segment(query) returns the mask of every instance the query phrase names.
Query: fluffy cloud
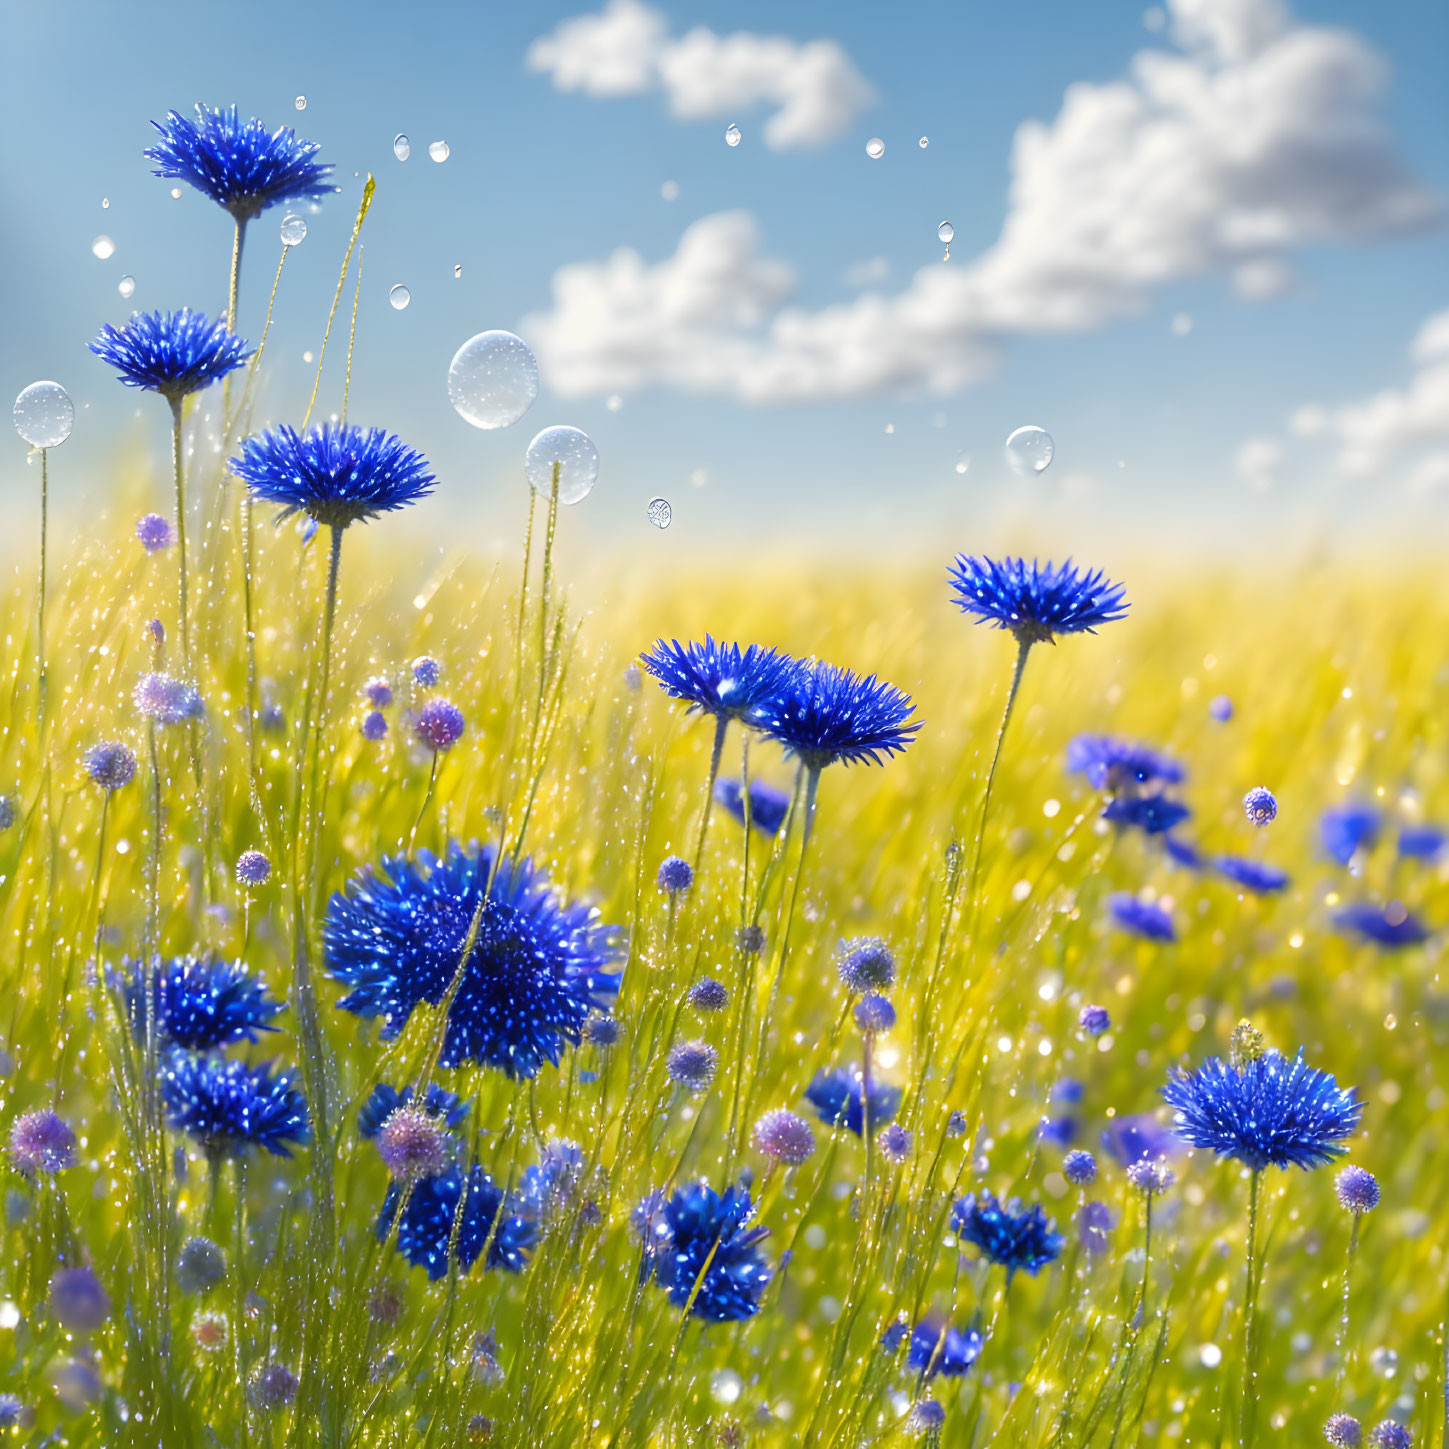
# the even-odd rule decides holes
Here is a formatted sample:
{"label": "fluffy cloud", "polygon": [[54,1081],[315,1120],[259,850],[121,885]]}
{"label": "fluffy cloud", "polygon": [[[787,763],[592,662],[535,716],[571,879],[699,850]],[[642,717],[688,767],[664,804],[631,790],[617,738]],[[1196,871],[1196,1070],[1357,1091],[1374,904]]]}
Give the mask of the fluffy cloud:
{"label": "fluffy cloud", "polygon": [[556,89],[607,99],[663,91],[674,116],[687,121],[741,114],[759,105],[775,107],[762,132],[767,145],[774,149],[816,146],[837,138],[873,99],[873,93],[843,49],[833,40],[803,42],[742,32],[721,36],[702,26],[677,39],[670,37],[665,16],[635,0],[611,0],[601,13],[564,20],[551,34],[534,41],[525,60],[532,71],[551,74]]}
{"label": "fluffy cloud", "polygon": [[[1335,469],[1343,478],[1380,485],[1398,473],[1409,492],[1420,494],[1449,488],[1449,312],[1448,308],[1425,319],[1408,351],[1413,369],[1405,386],[1385,388],[1365,399],[1332,408],[1316,401],[1297,408],[1288,419],[1288,431],[1295,438],[1331,450]],[[1284,461],[1284,448],[1272,439],[1254,438],[1245,441],[1234,459],[1238,473],[1251,482],[1270,480]]]}
{"label": "fluffy cloud", "polygon": [[[970,262],[927,266],[893,296],[871,292],[819,311],[767,303],[785,269],[760,258],[756,230],[738,217],[696,223],[673,256],[647,268],[631,252],[557,273],[552,311],[526,321],[557,387],[572,393],[660,383],[724,392],[749,401],[793,402],[922,389],[949,393],[989,372],[1004,340],[1085,331],[1143,310],[1157,286],[1220,272],[1248,299],[1276,295],[1292,282],[1288,255],[1304,245],[1367,240],[1400,234],[1439,219],[1439,202],[1407,173],[1376,107],[1386,75],[1377,55],[1349,32],[1294,24],[1280,0],[1172,0],[1173,35],[1181,50],[1143,50],[1120,81],[1072,85],[1052,122],[1025,121],[1013,140],[1009,205],[997,242]],[[622,266],[640,288],[677,297],[669,311],[716,320],[648,338],[636,326],[643,295],[620,298],[616,275]],[[676,299],[699,269],[685,245],[698,246],[701,228],[728,257],[701,278],[707,293],[698,309]],[[556,78],[583,74],[576,60],[565,64],[562,26],[545,57]],[[597,23],[638,14],[633,0],[615,0]],[[616,48],[602,47],[614,77],[628,71]]]}

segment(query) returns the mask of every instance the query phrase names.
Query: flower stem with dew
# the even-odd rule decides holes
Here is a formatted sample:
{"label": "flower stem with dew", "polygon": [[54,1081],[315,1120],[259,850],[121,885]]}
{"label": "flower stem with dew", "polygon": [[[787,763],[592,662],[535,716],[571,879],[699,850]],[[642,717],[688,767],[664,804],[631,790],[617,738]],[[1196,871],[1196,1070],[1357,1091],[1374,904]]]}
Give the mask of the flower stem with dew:
{"label": "flower stem with dew", "polygon": [[1257,1244],[1257,1235],[1261,1188],[1262,1168],[1252,1169],[1246,1247],[1246,1276],[1242,1339],[1242,1390],[1238,1429],[1240,1449],[1251,1449],[1254,1440],[1257,1399],[1256,1368],[1258,1337],[1255,1326],[1256,1309],[1262,1274]]}
{"label": "flower stem with dew", "polygon": [[1358,1244],[1362,1215],[1356,1211],[1353,1216],[1350,1240],[1343,1275],[1342,1306],[1338,1334],[1339,1364],[1338,1384],[1341,1391],[1347,1379],[1351,1354],[1349,1330],[1350,1322],[1350,1290],[1351,1274]]}
{"label": "flower stem with dew", "polygon": [[42,472],[37,631],[38,730],[40,738],[45,739],[47,675],[45,648],[45,610],[47,579],[48,491],[48,449],[40,448]]}
{"label": "flower stem with dew", "polygon": [[235,333],[237,326],[240,271],[247,221],[245,217],[236,220],[231,259],[227,321],[227,329]]}
{"label": "flower stem with dew", "polygon": [[187,597],[186,507],[182,442],[182,400],[179,396],[170,398],[173,421],[173,452],[176,501],[176,520],[179,572],[178,621],[182,647],[183,668],[187,678],[191,678],[191,663]]}
{"label": "flower stem with dew", "polygon": [[524,639],[528,600],[532,540],[537,498],[536,491],[530,486],[528,490],[529,498],[529,508],[525,536],[525,542],[515,638],[515,669],[517,694],[521,698],[523,689]]}
{"label": "flower stem with dew", "polygon": [[246,1165],[244,1155],[239,1151],[233,1159],[234,1197],[233,1296],[233,1345],[235,1373],[239,1396],[238,1427],[242,1449],[247,1445],[246,1360],[244,1346],[246,1287],[247,1229],[246,1222]]}
{"label": "flower stem with dew", "polygon": [[714,790],[718,775],[729,717],[722,714],[717,716],[712,751],[695,851],[693,867],[695,876],[699,875],[712,810]]}
{"label": "flower stem with dew", "polygon": [[406,855],[412,858],[416,836],[433,796],[438,768],[439,752],[435,749],[432,753],[432,759],[428,783],[425,794],[408,836]]}

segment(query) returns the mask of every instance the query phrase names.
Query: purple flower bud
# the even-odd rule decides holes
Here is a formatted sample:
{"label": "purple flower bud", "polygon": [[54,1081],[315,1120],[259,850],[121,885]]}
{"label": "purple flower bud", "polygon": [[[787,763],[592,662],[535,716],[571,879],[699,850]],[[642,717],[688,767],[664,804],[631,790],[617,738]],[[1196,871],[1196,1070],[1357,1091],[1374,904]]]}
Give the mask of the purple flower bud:
{"label": "purple flower bud", "polygon": [[718,1065],[718,1051],[704,1040],[689,1040],[677,1044],[669,1052],[666,1063],[669,1076],[679,1085],[694,1093],[705,1092],[713,1080]]}
{"label": "purple flower bud", "polygon": [[28,1173],[38,1172],[55,1173],[73,1166],[75,1161],[76,1138],[69,1126],[52,1109],[44,1108],[24,1114],[16,1119],[11,1128],[10,1149],[12,1163],[18,1170]]}
{"label": "purple flower bud", "polygon": [[365,739],[375,742],[385,738],[388,730],[387,720],[379,710],[373,710],[366,715],[360,728],[360,732]]}
{"label": "purple flower bud", "polygon": [[723,984],[712,978],[706,977],[694,984],[690,989],[687,995],[688,1004],[696,1010],[704,1012],[712,1012],[722,1010],[728,1004],[729,994]]}
{"label": "purple flower bud", "polygon": [[1351,1165],[1346,1167],[1338,1174],[1335,1185],[1337,1195],[1340,1203],[1345,1210],[1357,1215],[1372,1211],[1380,1202],[1380,1188],[1374,1176],[1364,1169]]}
{"label": "purple flower bud", "polygon": [[419,739],[436,752],[445,752],[455,744],[464,731],[465,720],[461,711],[447,699],[439,697],[428,701],[417,716],[414,727]]}
{"label": "purple flower bud", "polygon": [[1269,824],[1277,817],[1278,805],[1273,793],[1265,787],[1259,786],[1250,790],[1245,796],[1243,802],[1245,814],[1249,822],[1259,827]]}
{"label": "purple flower bud", "polygon": [[670,895],[679,894],[689,889],[695,876],[689,862],[678,856],[669,856],[662,861],[657,874],[657,884],[660,891]]}
{"label": "purple flower bud", "polygon": [[1094,1004],[1088,1004],[1082,1008],[1079,1014],[1079,1024],[1082,1030],[1092,1037],[1098,1037],[1106,1033],[1111,1028],[1111,1019],[1107,1008]]}
{"label": "purple flower bud", "polygon": [[1076,1186],[1088,1186],[1097,1178],[1097,1164],[1092,1152],[1078,1149],[1068,1152],[1063,1159],[1063,1174],[1067,1181]]}
{"label": "purple flower bud", "polygon": [[79,1333],[89,1333],[99,1329],[110,1315],[112,1301],[89,1267],[57,1270],[50,1283],[50,1305],[58,1321],[66,1328]]}
{"label": "purple flower bud", "polygon": [[124,744],[117,742],[102,742],[92,747],[84,757],[85,770],[91,780],[109,793],[129,783],[135,777],[137,762],[134,753]]}
{"label": "purple flower bud", "polygon": [[791,1167],[802,1165],[814,1152],[816,1143],[812,1129],[804,1119],[788,1109],[774,1109],[761,1116],[754,1127],[753,1138],[755,1148],[763,1154]]}
{"label": "purple flower bud", "polygon": [[365,684],[363,693],[368,702],[376,709],[380,710],[389,707],[392,703],[394,697],[392,688],[386,678],[379,676],[370,680]]}
{"label": "purple flower bud", "polygon": [[376,1137],[378,1152],[393,1177],[402,1184],[407,1185],[438,1174],[445,1166],[447,1135],[444,1124],[426,1111],[404,1106],[394,1110],[384,1122]]}
{"label": "purple flower bud", "polygon": [[429,656],[423,655],[414,660],[411,667],[414,680],[420,686],[431,688],[439,683],[441,676],[441,667],[437,660]]}
{"label": "purple flower bud", "polygon": [[248,849],[238,857],[235,868],[235,873],[238,883],[249,888],[258,886],[266,882],[271,873],[271,864],[265,854],[255,849]]}
{"label": "purple flower bud", "polygon": [[159,514],[149,513],[140,518],[136,524],[135,535],[148,552],[154,552],[169,546],[176,540],[169,520]]}
{"label": "purple flower bud", "polygon": [[895,1025],[897,1018],[895,1010],[889,1000],[879,994],[871,993],[861,997],[854,1009],[854,1017],[857,1025],[864,1034],[871,1035],[887,1032]]}

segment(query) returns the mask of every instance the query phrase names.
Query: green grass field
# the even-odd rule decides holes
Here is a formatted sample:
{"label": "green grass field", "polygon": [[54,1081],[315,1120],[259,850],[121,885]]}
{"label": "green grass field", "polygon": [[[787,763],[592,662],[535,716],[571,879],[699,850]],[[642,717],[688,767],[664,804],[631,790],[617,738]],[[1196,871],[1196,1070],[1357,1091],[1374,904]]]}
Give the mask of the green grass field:
{"label": "green grass field", "polygon": [[[966,889],[931,991],[950,875],[969,859],[1014,652],[1009,636],[969,626],[947,599],[944,555],[895,574],[764,568],[754,577],[634,569],[572,606],[567,569],[541,580],[542,509],[523,601],[519,559],[449,558],[427,575],[391,547],[386,520],[347,534],[316,798],[308,789],[327,546],[257,520],[255,741],[249,742],[237,496],[199,466],[193,478],[192,630],[205,722],[150,730],[131,702],[136,679],[156,662],[149,620],[167,620],[166,663],[175,663],[175,549],[148,556],[121,520],[84,546],[52,531],[44,728],[37,693],[33,555],[12,532],[0,780],[15,817],[0,837],[1,1131],[27,1111],[53,1106],[79,1136],[77,1164],[51,1177],[8,1169],[0,1284],[0,1390],[18,1397],[18,1441],[81,1444],[859,1445],[907,1442],[911,1404],[929,1391],[946,1409],[940,1445],[1224,1445],[1240,1442],[1248,1172],[1200,1152],[1173,1157],[1177,1184],[1155,1200],[1145,1293],[1143,1203],[1100,1142],[1113,1118],[1156,1111],[1169,1066],[1224,1054],[1239,1020],[1358,1089],[1367,1106],[1348,1158],[1379,1177],[1384,1202],[1364,1219],[1343,1321],[1351,1217],[1334,1198],[1334,1168],[1264,1175],[1256,1443],[1309,1445],[1333,1410],[1410,1425],[1416,1446],[1443,1443],[1448,1015],[1437,940],[1395,952],[1335,932],[1338,904],[1397,899],[1433,927],[1443,918],[1444,867],[1396,858],[1392,827],[1350,873],[1322,855],[1319,813],[1347,798],[1370,799],[1396,821],[1448,821],[1446,609],[1436,580],[1304,573],[1259,586],[1206,575],[1133,585],[1127,621],[1032,651],[996,781],[974,907]],[[420,1007],[396,1043],[342,1010],[317,945],[328,894],[383,854],[490,838],[533,857],[567,898],[588,900],[626,936],[617,1046],[582,1045],[530,1082],[476,1067],[430,1075],[472,1103],[460,1138],[499,1183],[517,1184],[547,1138],[575,1141],[587,1159],[581,1185],[518,1274],[474,1270],[431,1283],[373,1232],[389,1176],[354,1117],[375,1082],[416,1083],[435,1060],[440,1012]],[[912,748],[881,766],[826,769],[777,987],[800,839],[798,823],[777,860],[757,833],[746,868],[742,826],[716,809],[699,879],[673,906],[654,884],[662,858],[693,853],[713,736],[629,667],[656,636],[698,638],[706,630],[877,673],[913,694],[925,724]],[[240,958],[291,1004],[276,1034],[228,1054],[301,1069],[316,1113],[319,1063],[327,1129],[290,1159],[252,1155],[243,1170],[151,1120],[145,1058],[108,981],[147,945]],[[862,1056],[835,964],[838,941],[883,936],[898,956],[897,1027],[873,1046],[876,1072],[903,1088],[912,1148],[899,1164],[816,1122],[817,1152],[798,1170],[769,1172],[747,1129],[766,1108],[794,1108],[815,1072]],[[640,1277],[629,1212],[648,1191],[703,1177],[719,1190],[747,1171],[774,1274],[758,1314],[742,1323],[700,1324]],[[1150,740],[1185,764],[1190,836],[1204,852],[1258,855],[1292,874],[1287,891],[1263,898],[1169,862],[1158,843],[1100,821],[1105,798],[1062,764],[1067,740],[1085,730]],[[1010,1282],[950,1236],[950,1201],[980,1187],[1042,1202],[1068,1240],[1059,1262]],[[896,1316],[930,1310],[988,1333],[972,1372],[929,1383],[876,1345]],[[1060,1146],[1039,1137],[1042,1119],[1070,1116],[1101,1169],[1087,1195],[1112,1211],[1106,1251],[1081,1252]],[[436,764],[411,738],[409,660],[434,655],[467,732]],[[102,1328],[68,1332],[48,1305],[58,1266],[90,1264],[112,1302]],[[1178,942],[1146,943],[1112,928],[1106,901],[1114,891],[1147,892],[1172,905]],[[81,762],[101,739],[130,743],[142,766],[106,806]],[[703,1095],[672,1087],[664,1056],[684,1036],[715,1045],[720,1069]],[[175,1254],[196,1233],[221,1245],[227,1274],[204,1296],[176,1283]],[[362,683],[383,674],[398,691],[384,740],[362,738]],[[311,972],[323,1050],[309,1071],[299,1036],[298,954]],[[275,1360],[300,1378],[294,1404],[269,1407],[244,1386]],[[795,776],[775,745],[751,742],[749,773],[789,790]],[[728,1007],[708,1017],[682,1005],[689,984],[708,974],[729,988]],[[1278,795],[1278,821],[1255,833],[1239,803],[1259,783]],[[268,854],[272,879],[247,895],[232,874],[245,848]],[[758,895],[767,944],[757,959],[734,945]],[[1113,1028],[1093,1040],[1076,1023],[1085,1002],[1107,1006]],[[198,1343],[197,1312],[226,1315],[222,1345]],[[730,731],[721,773],[739,776],[742,737]],[[1219,693],[1236,705],[1227,724],[1207,710]]]}

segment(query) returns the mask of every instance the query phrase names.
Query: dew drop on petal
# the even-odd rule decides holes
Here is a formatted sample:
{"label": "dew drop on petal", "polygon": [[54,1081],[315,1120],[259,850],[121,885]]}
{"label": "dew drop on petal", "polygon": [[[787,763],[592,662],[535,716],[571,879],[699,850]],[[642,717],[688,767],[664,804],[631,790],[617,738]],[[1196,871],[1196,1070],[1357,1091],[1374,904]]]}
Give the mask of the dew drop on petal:
{"label": "dew drop on petal", "polygon": [[94,256],[101,260],[107,260],[114,254],[115,245],[112,239],[107,235],[102,234],[96,237],[91,244],[91,249]]}
{"label": "dew drop on petal", "polygon": [[559,470],[558,496],[561,504],[576,504],[587,496],[596,482],[598,470],[598,452],[592,440],[585,432],[571,426],[557,425],[545,429],[535,436],[526,452],[525,469],[529,483],[539,495],[546,499],[550,497],[555,463]]}
{"label": "dew drop on petal", "polygon": [[1005,447],[1007,461],[1015,472],[1023,476],[1039,474],[1049,466],[1054,456],[1054,443],[1050,435],[1043,429],[1034,425],[1026,425],[1015,430],[1008,437]]}
{"label": "dew drop on petal", "polygon": [[439,140],[431,143],[428,148],[431,159],[435,162],[440,164],[446,161],[450,154],[450,149],[446,141]]}
{"label": "dew drop on petal", "polygon": [[519,420],[531,407],[538,393],[538,364],[530,347],[515,334],[502,330],[490,330],[472,336],[455,353],[448,371],[448,394],[453,407],[468,423],[488,431],[508,426]]}
{"label": "dew drop on petal", "polygon": [[64,386],[52,381],[38,381],[25,388],[16,399],[13,410],[14,425],[21,437],[34,448],[51,448],[63,443],[71,434],[75,416],[74,405]]}
{"label": "dew drop on petal", "polygon": [[406,133],[398,133],[395,137],[393,143],[393,151],[396,158],[400,161],[406,161],[411,153],[411,143]]}
{"label": "dew drop on petal", "polygon": [[672,520],[672,507],[668,500],[662,497],[655,497],[650,500],[646,510],[649,521],[657,528],[662,530],[668,528]]}
{"label": "dew drop on petal", "polygon": [[393,308],[397,310],[403,310],[409,305],[411,293],[407,286],[399,283],[392,286],[389,292],[389,300]]}
{"label": "dew drop on petal", "polygon": [[741,133],[739,127],[732,122],[727,128],[725,132],[725,139],[728,146],[732,147],[736,147],[740,144],[741,138]]}
{"label": "dew drop on petal", "polygon": [[304,111],[307,107],[307,98],[303,95],[297,95],[295,102],[295,108],[299,111]]}
{"label": "dew drop on petal", "polygon": [[307,225],[305,219],[298,214],[289,212],[283,217],[280,227],[280,238],[284,245],[288,247],[296,246],[304,240],[307,234]]}
{"label": "dew drop on petal", "polygon": [[865,147],[867,156],[871,159],[879,159],[883,156],[885,149],[885,142],[880,137],[872,137],[867,142]]}
{"label": "dew drop on petal", "polygon": [[937,234],[939,240],[944,244],[948,245],[954,240],[954,226],[948,221],[943,221],[939,224]]}
{"label": "dew drop on petal", "polygon": [[129,299],[134,293],[136,284],[133,276],[126,274],[120,278],[118,285],[119,295],[124,299]]}

